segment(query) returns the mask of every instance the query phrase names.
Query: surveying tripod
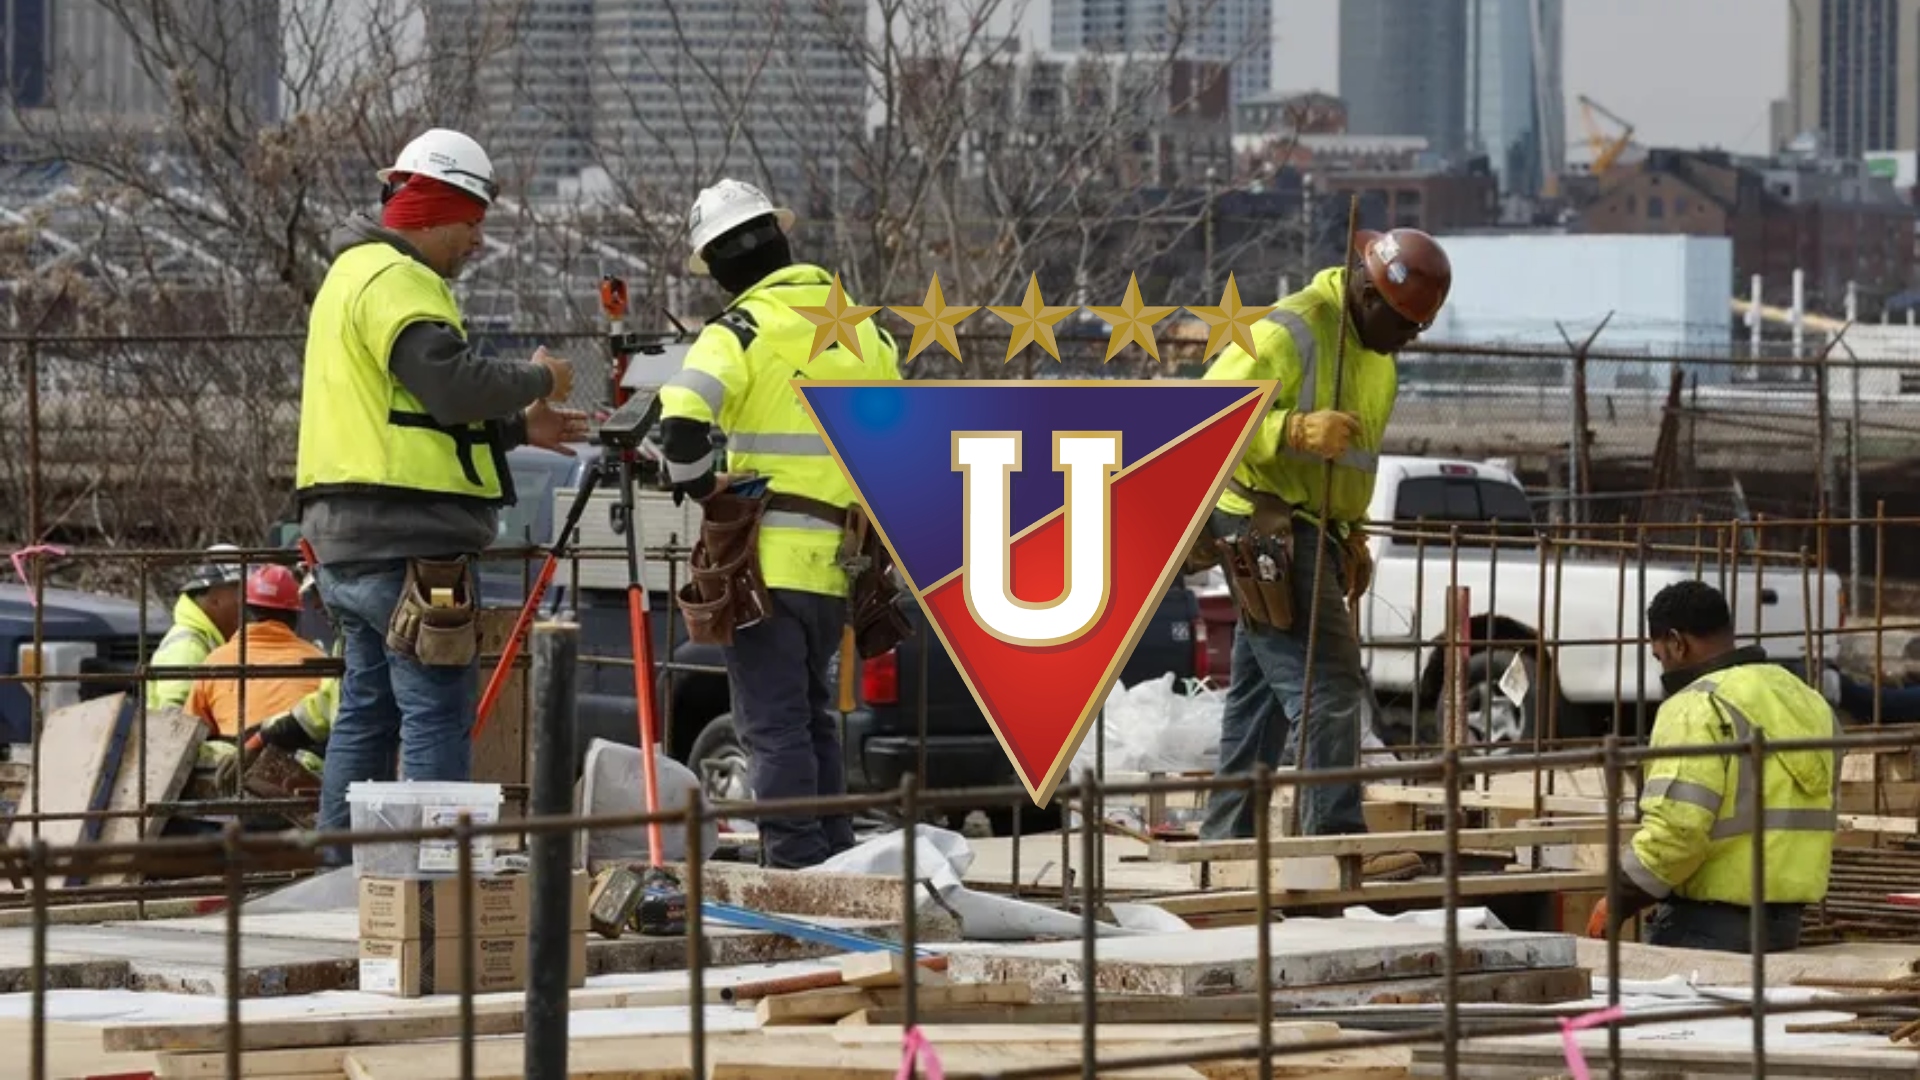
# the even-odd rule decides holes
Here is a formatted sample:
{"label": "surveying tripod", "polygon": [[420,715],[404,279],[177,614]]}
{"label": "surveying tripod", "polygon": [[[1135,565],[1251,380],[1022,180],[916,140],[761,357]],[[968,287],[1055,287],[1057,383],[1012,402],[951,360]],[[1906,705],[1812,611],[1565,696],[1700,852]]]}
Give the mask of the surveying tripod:
{"label": "surveying tripod", "polygon": [[[661,354],[668,343],[687,340],[689,331],[667,312],[678,333],[671,335],[637,335],[624,330],[628,290],[622,278],[603,276],[600,290],[602,307],[610,322],[609,339],[614,361],[611,379],[615,411],[601,421],[595,436],[603,452],[587,466],[579,487],[503,649],[479,703],[473,736],[477,741],[510,674],[531,625],[560,562],[576,539],[579,523],[597,487],[606,482],[618,483],[620,495],[611,513],[613,530],[624,537],[630,641],[633,656],[641,754],[649,813],[657,811],[658,793],[654,752],[658,731],[654,693],[654,654],[646,592],[641,575],[639,524],[635,511],[636,472],[641,444],[660,415],[659,386],[635,390],[622,386],[629,361],[637,353]],[[650,822],[649,841],[656,867],[663,858],[659,822]]]}

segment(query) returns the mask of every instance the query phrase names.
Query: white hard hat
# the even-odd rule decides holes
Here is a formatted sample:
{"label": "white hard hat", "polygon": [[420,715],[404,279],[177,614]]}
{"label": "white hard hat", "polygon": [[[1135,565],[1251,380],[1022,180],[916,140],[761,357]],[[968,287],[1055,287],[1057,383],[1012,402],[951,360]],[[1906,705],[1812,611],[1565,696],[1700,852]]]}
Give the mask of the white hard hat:
{"label": "white hard hat", "polygon": [[499,191],[490,160],[477,141],[466,135],[448,129],[434,128],[415,138],[404,147],[391,167],[379,170],[376,177],[385,183],[394,173],[408,173],[432,177],[474,195],[490,208]]}
{"label": "white hard hat", "polygon": [[724,179],[702,191],[697,198],[688,218],[690,253],[685,266],[690,272],[704,275],[709,271],[701,252],[706,246],[725,233],[757,217],[774,215],[782,232],[790,231],[794,220],[794,213],[789,208],[775,208],[765,194],[755,185],[731,179]]}

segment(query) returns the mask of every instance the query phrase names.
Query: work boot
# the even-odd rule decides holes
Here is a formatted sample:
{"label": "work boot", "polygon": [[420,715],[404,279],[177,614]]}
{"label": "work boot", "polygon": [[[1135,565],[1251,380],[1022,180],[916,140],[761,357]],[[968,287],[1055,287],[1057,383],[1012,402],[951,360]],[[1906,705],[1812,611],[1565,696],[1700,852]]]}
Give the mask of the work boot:
{"label": "work boot", "polygon": [[1374,855],[1364,858],[1360,872],[1363,881],[1397,881],[1418,877],[1424,868],[1424,861],[1419,854],[1412,852],[1391,852]]}

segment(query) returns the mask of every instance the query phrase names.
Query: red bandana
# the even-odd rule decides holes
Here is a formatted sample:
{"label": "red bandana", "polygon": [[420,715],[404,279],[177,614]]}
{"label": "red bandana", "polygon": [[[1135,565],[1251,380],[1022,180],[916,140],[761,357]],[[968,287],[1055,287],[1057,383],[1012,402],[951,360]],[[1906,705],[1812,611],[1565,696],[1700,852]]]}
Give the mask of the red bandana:
{"label": "red bandana", "polygon": [[408,174],[395,174],[395,181],[404,178],[405,182],[386,204],[383,211],[382,222],[386,228],[399,230],[422,229],[451,224],[479,224],[484,218],[488,209],[477,198],[460,189],[431,177]]}

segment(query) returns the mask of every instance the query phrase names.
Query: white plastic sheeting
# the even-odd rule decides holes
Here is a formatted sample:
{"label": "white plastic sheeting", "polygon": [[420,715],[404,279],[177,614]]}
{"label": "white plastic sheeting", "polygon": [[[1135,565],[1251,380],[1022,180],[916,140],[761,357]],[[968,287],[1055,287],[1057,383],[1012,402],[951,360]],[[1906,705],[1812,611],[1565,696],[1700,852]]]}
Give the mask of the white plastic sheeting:
{"label": "white plastic sheeting", "polygon": [[1106,774],[1129,772],[1172,772],[1211,771],[1217,766],[1225,690],[1200,685],[1197,680],[1187,679],[1185,687],[1176,688],[1176,675],[1169,671],[1156,679],[1125,686],[1116,682],[1106,701],[1099,721],[1087,732],[1071,764],[1070,779],[1095,768],[1098,742],[1104,725]]}
{"label": "white plastic sheeting", "polygon": [[[589,746],[579,788],[578,811],[586,815],[641,814],[646,812],[642,756],[637,748],[595,738]],[[611,863],[650,863],[649,828],[643,825],[620,829],[598,829],[588,832],[587,857],[590,869]],[[663,812],[681,809],[700,792],[700,782],[693,772],[657,748],[655,756],[658,791]],[[661,826],[664,861],[677,861],[685,858],[685,825],[673,824]],[[703,825],[702,850],[710,855],[718,846],[717,824],[710,818]]]}
{"label": "white plastic sheeting", "polygon": [[[1021,900],[968,890],[961,879],[973,861],[973,854],[963,835],[947,830],[920,824],[915,833],[915,874],[918,881],[927,882],[934,896],[922,891],[917,904],[919,910],[938,906],[958,918],[963,939],[974,941],[1026,941],[1042,937],[1078,938],[1084,925],[1080,916]],[[904,830],[898,830],[870,840],[806,871],[898,875],[904,870]],[[1096,923],[1098,936],[1133,936],[1177,932],[1191,929],[1183,920],[1159,908],[1143,904],[1114,903],[1107,905],[1119,924]]]}

